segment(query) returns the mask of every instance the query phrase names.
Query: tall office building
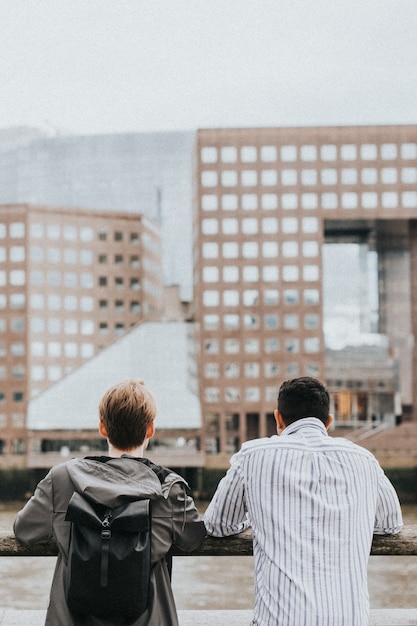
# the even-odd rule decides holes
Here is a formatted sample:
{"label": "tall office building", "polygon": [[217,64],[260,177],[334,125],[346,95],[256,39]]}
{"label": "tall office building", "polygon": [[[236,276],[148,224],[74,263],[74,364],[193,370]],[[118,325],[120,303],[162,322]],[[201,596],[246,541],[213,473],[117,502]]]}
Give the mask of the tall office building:
{"label": "tall office building", "polygon": [[156,223],[138,214],[117,212],[22,205],[0,205],[0,361],[0,426],[2,430],[0,448],[1,454],[24,454],[26,450],[26,411],[29,400],[63,377],[140,322],[154,319],[160,315],[163,300],[160,229]]}
{"label": "tall office building", "polygon": [[[417,310],[417,290],[409,288],[417,275],[416,257],[417,175],[417,126],[369,127],[279,128],[202,130],[198,132],[195,158],[194,259],[195,309],[199,325],[200,367],[199,380],[207,453],[230,455],[243,441],[276,432],[273,417],[277,388],[283,379],[306,375],[325,379],[325,350],[323,332],[322,246],[325,241],[365,243],[378,252],[379,272],[380,327],[388,336],[391,350],[400,358],[400,394],[403,407],[411,407],[416,381],[413,372],[412,338],[417,329],[412,325],[412,313]],[[371,419],[372,408],[368,405],[364,410],[365,419]],[[339,281],[348,283],[351,277],[342,273]],[[401,318],[396,314],[400,300]]]}

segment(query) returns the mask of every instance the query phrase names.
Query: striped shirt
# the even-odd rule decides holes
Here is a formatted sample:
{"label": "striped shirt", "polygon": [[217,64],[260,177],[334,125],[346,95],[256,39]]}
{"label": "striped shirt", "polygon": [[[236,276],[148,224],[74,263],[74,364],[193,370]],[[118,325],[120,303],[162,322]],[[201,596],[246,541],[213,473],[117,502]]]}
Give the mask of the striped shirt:
{"label": "striped shirt", "polygon": [[221,537],[238,533],[251,525],[253,530],[255,577],[255,605],[252,626],[364,626],[369,624],[369,601],[367,585],[367,564],[374,533],[397,533],[403,525],[397,494],[373,454],[345,439],[328,437],[325,426],[316,418],[303,418],[285,428],[281,435],[247,442],[231,460],[231,467],[220,483],[204,517],[208,534]]}

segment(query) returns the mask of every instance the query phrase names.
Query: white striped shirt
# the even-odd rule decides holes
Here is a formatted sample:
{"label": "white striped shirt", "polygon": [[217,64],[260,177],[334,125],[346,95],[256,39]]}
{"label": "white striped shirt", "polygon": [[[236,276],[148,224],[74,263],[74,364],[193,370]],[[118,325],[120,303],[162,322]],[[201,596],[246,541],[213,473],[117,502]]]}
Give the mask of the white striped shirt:
{"label": "white striped shirt", "polygon": [[231,460],[231,467],[220,483],[205,515],[206,531],[213,536],[225,536],[238,533],[251,525],[253,530],[255,574],[255,601],[253,626],[364,626],[369,624],[369,601],[367,585],[367,565],[373,533],[397,533],[403,524],[397,494],[373,454],[345,439],[329,437],[323,424],[317,418],[304,418],[286,427],[281,435],[247,442]]}

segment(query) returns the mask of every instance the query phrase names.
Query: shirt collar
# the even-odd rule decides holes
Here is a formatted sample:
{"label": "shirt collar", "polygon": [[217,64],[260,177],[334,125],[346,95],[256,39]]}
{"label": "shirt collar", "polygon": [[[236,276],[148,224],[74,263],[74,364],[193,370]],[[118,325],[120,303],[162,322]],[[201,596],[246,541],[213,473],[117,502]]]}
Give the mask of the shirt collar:
{"label": "shirt collar", "polygon": [[287,436],[297,432],[303,428],[312,428],[316,429],[321,430],[323,434],[328,434],[325,426],[322,421],[317,418],[313,417],[306,417],[298,420],[287,426],[282,432],[280,436]]}

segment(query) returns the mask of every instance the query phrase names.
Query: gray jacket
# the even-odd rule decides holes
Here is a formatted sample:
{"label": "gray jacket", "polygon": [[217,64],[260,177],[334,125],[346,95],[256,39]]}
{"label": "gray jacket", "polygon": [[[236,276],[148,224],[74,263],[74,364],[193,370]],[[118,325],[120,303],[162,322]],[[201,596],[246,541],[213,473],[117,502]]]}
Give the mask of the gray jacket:
{"label": "gray jacket", "polygon": [[204,525],[191,497],[187,493],[187,482],[173,471],[151,464],[147,459],[98,457],[100,458],[73,459],[52,468],[44,479],[39,483],[33,496],[18,514],[14,523],[14,531],[17,539],[27,544],[45,541],[54,537],[58,545],[59,552],[51,588],[50,599],[45,625],[54,626],[117,626],[114,621],[108,622],[89,617],[85,619],[76,618],[70,613],[65,600],[64,581],[69,546],[70,524],[65,518],[68,503],[74,491],[84,494],[93,500],[113,508],[127,499],[152,498],[152,570],[149,607],[145,613],[134,622],[134,626],[177,626],[178,622],[167,563],[164,557],[173,544],[185,551],[192,551],[200,545],[205,534]]}

